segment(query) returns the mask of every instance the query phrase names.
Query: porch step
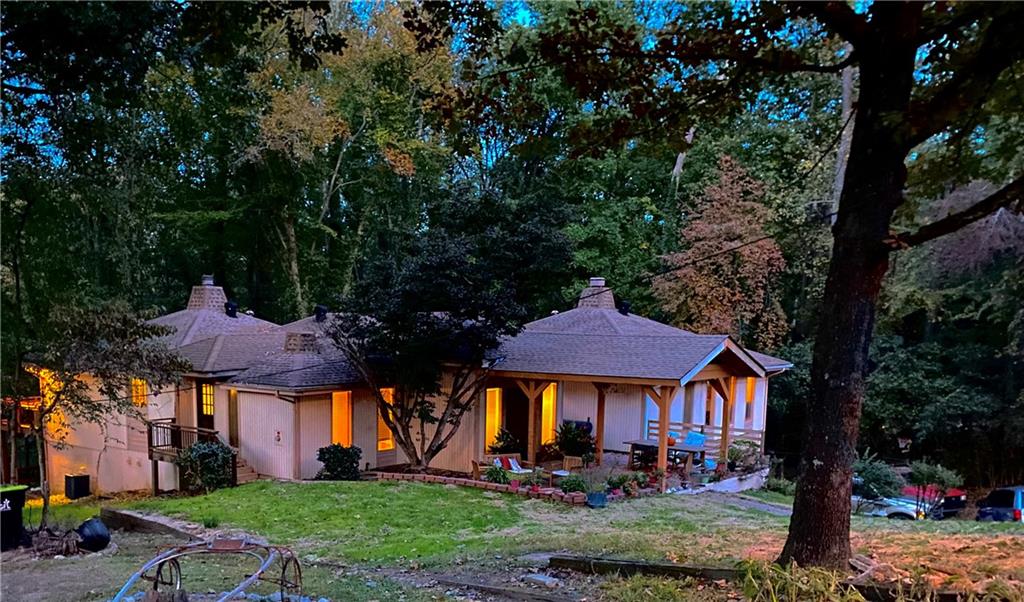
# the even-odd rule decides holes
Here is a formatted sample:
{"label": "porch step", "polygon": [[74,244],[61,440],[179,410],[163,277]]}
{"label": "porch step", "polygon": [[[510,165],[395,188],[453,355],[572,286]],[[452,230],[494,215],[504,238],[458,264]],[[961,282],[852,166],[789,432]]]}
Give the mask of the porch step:
{"label": "porch step", "polygon": [[236,476],[237,484],[245,484],[257,480],[259,476],[255,469],[251,466],[240,456],[236,454]]}

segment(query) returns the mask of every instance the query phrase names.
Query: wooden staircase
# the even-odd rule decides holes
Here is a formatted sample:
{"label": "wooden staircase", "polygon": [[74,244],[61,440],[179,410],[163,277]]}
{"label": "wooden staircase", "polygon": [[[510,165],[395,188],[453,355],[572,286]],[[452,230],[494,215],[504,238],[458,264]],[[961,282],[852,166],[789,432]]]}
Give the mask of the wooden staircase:
{"label": "wooden staircase", "polygon": [[255,469],[244,460],[241,455],[236,453],[236,484],[239,485],[251,482],[257,480],[259,476]]}

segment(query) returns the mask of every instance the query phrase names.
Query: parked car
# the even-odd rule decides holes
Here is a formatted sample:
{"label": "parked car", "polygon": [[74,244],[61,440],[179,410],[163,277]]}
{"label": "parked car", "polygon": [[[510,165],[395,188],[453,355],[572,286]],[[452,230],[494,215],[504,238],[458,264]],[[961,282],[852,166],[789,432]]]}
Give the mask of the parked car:
{"label": "parked car", "polygon": [[979,521],[997,521],[1001,522],[1010,521],[1020,523],[1024,522],[1022,515],[1024,511],[1024,485],[1018,486],[999,488],[992,491],[986,497],[979,501],[977,519]]}
{"label": "parked car", "polygon": [[853,480],[853,490],[851,500],[853,513],[867,516],[882,517],[891,519],[908,520],[925,519],[924,512],[918,512],[916,501],[899,498],[890,498],[882,496],[865,484],[861,478],[855,476]]}
{"label": "parked car", "polygon": [[[966,507],[967,496],[965,491],[958,489],[952,488],[947,490],[941,500],[933,506],[928,514],[930,518],[937,519],[951,518],[955,516]],[[903,488],[900,497],[911,501],[916,504],[919,493],[917,486],[912,485]],[[940,490],[936,485],[928,485],[924,490],[923,495],[926,505],[939,496]]]}

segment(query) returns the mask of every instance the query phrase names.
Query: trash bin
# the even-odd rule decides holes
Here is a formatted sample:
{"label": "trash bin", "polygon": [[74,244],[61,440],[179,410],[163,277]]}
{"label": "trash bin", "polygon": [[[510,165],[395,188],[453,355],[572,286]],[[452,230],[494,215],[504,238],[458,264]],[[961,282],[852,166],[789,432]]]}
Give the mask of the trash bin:
{"label": "trash bin", "polygon": [[90,478],[88,474],[76,475],[65,474],[65,496],[72,500],[82,498],[90,495]]}
{"label": "trash bin", "polygon": [[7,550],[18,546],[21,541],[23,530],[23,520],[22,513],[25,501],[25,497],[28,487],[23,485],[5,485],[0,487],[0,550]]}

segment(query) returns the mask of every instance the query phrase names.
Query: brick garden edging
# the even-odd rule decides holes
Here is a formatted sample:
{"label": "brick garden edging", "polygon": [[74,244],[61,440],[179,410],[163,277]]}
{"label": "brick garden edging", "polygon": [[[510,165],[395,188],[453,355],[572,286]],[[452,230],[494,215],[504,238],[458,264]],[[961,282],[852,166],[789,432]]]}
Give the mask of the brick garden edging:
{"label": "brick garden edging", "polygon": [[[388,481],[414,481],[468,487],[504,493],[510,493],[529,498],[546,500],[563,503],[572,506],[582,506],[586,504],[586,494],[581,492],[563,493],[559,488],[542,487],[537,493],[526,487],[514,488],[510,485],[492,483],[469,478],[445,477],[434,475],[414,473],[375,472],[377,480]],[[643,497],[656,494],[657,490],[652,488],[639,490],[638,497]],[[609,493],[607,497],[609,502],[621,500],[627,498],[625,494],[613,494]]]}

